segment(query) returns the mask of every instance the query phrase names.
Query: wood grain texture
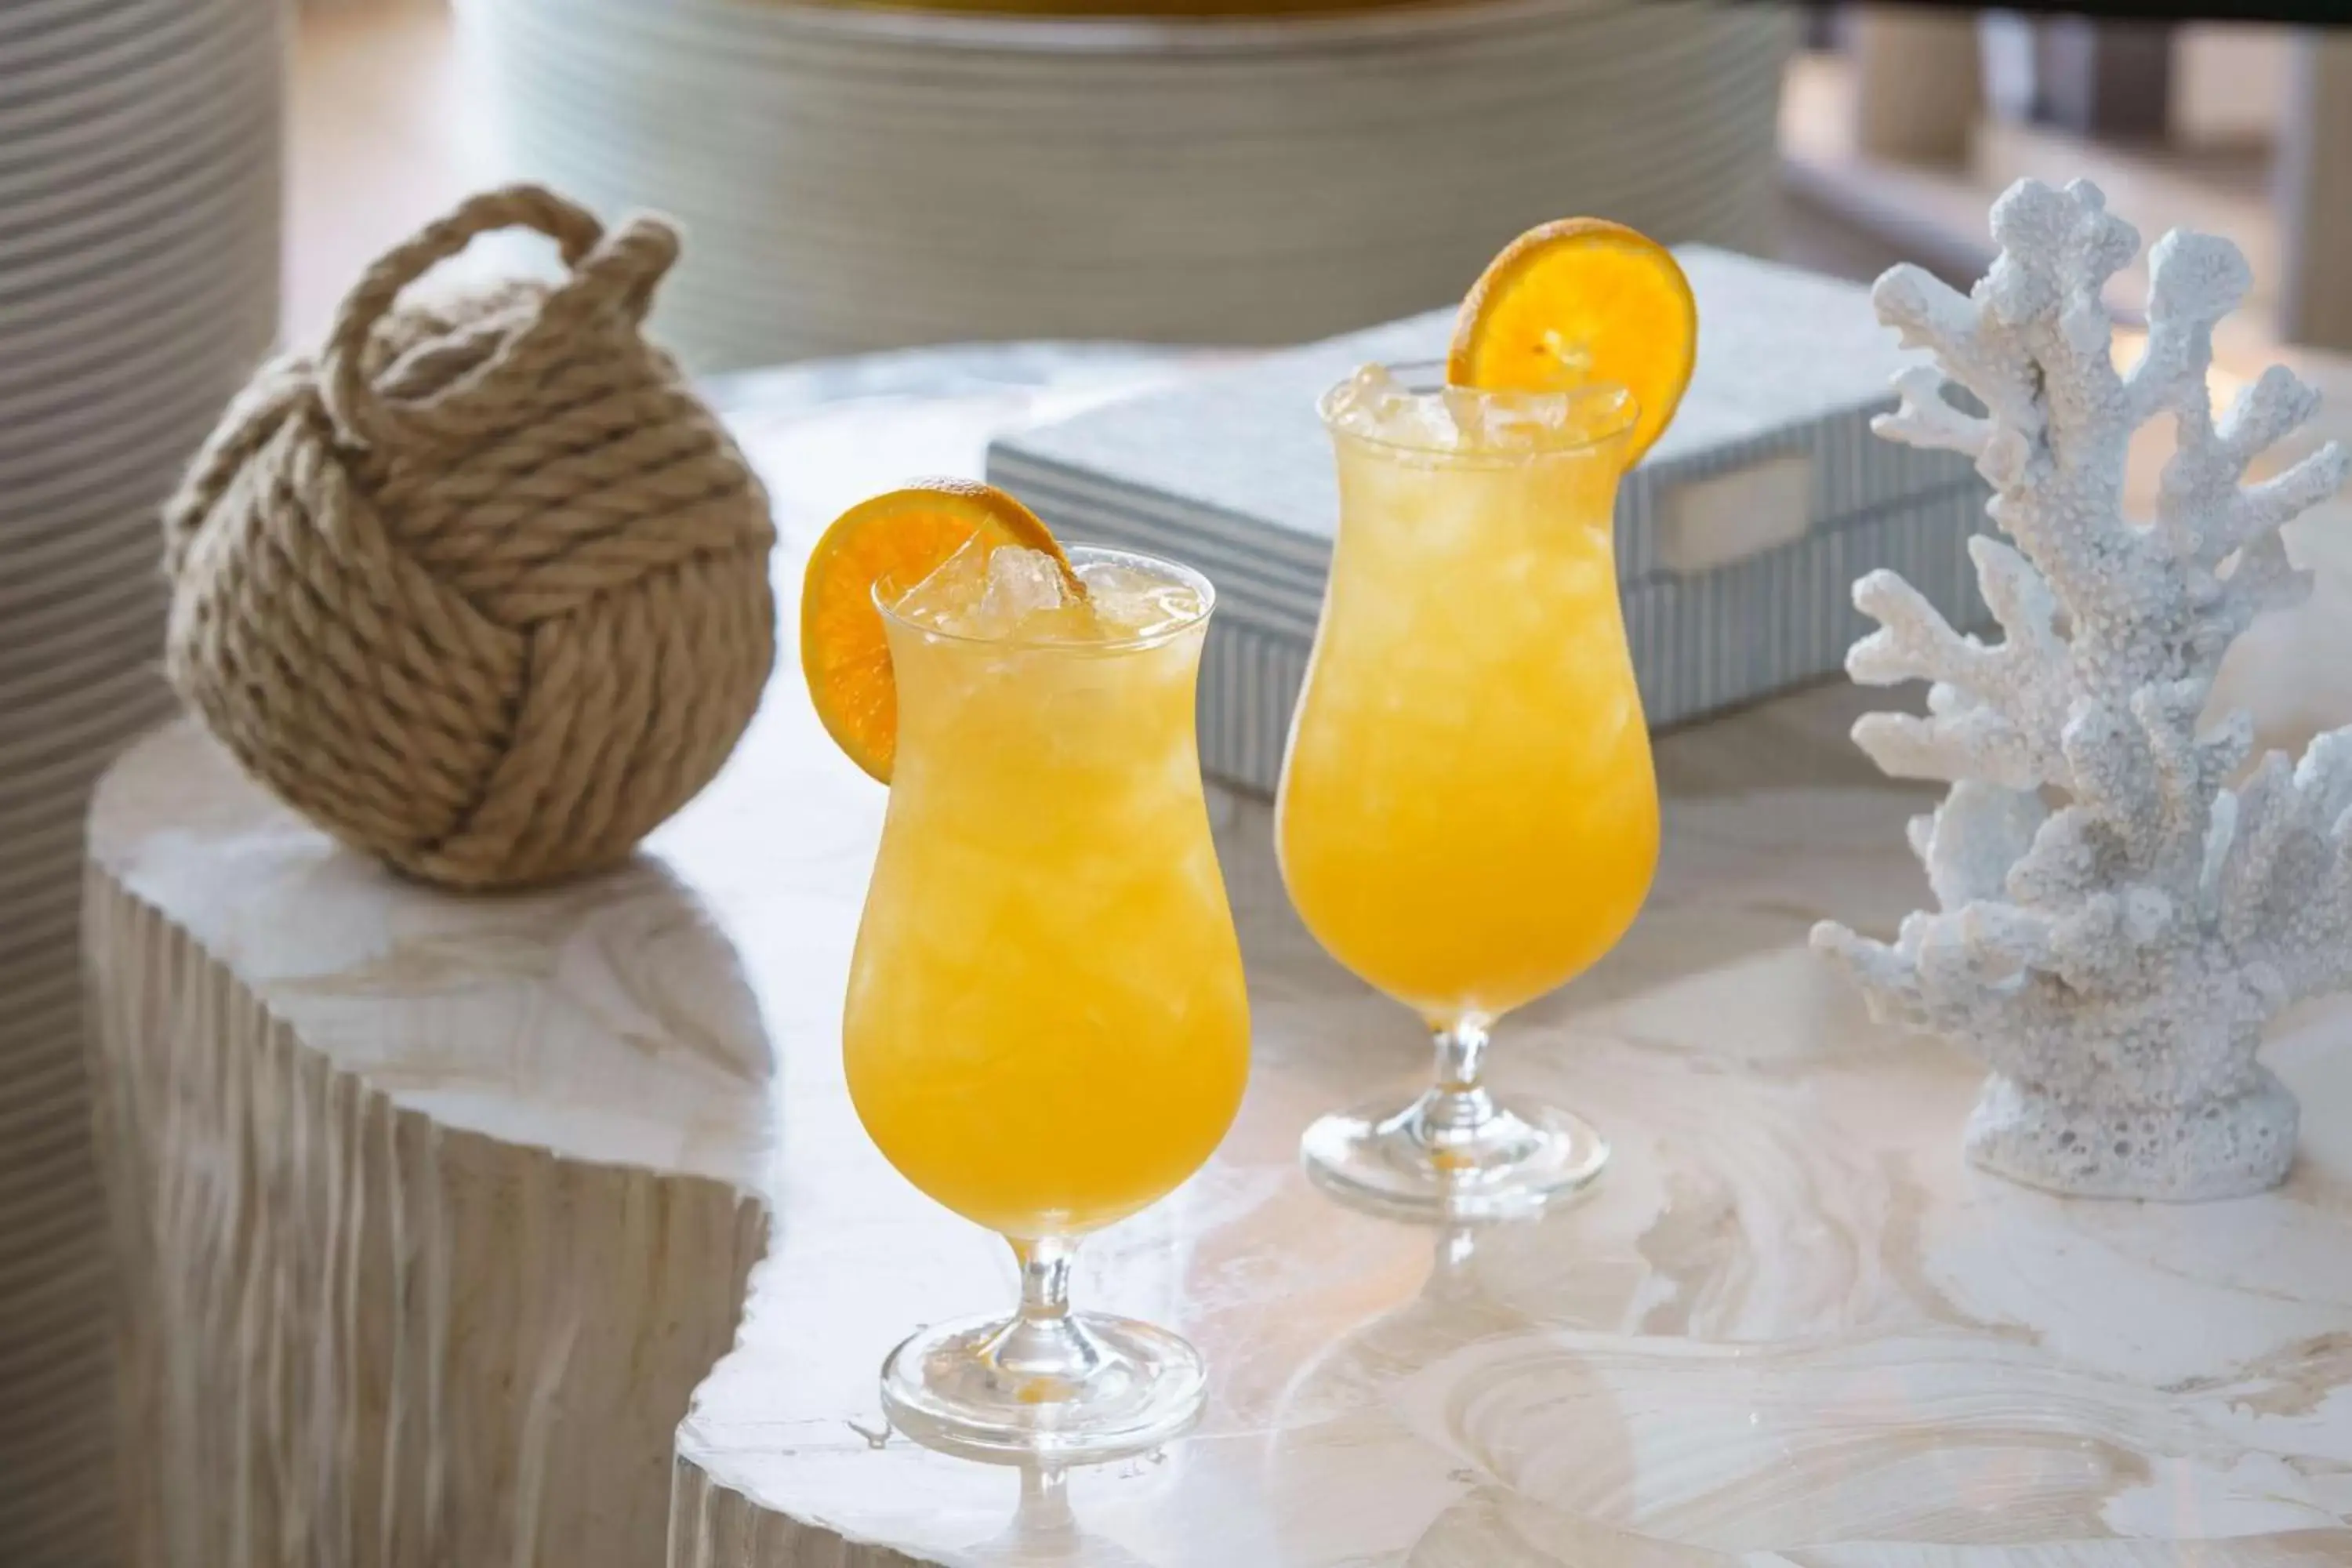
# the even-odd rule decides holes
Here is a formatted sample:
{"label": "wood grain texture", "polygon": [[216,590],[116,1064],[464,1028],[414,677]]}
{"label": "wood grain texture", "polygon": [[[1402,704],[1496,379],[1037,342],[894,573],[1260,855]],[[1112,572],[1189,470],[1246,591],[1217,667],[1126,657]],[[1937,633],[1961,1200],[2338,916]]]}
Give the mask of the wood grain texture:
{"label": "wood grain texture", "polygon": [[667,1443],[690,1390],[731,1340],[746,1278],[766,1234],[765,1209],[734,1183],[572,1157],[521,1138],[490,1136],[409,1106],[306,1039],[218,957],[100,865],[88,875],[86,941],[93,983],[98,1127],[122,1286],[121,1346],[126,1531],[131,1562],[170,1565],[642,1564],[659,1559],[668,1504]]}
{"label": "wood grain texture", "polygon": [[713,1479],[698,1464],[681,1457],[676,1463],[667,1568],[925,1568],[924,1563],[881,1544],[850,1540],[829,1530],[765,1508]]}

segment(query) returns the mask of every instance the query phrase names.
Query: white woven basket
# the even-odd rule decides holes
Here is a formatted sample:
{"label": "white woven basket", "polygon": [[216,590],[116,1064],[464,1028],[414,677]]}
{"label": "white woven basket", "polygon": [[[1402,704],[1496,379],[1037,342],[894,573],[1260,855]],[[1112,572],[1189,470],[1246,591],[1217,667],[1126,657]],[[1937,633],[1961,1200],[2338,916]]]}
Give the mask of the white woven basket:
{"label": "white woven basket", "polygon": [[84,811],[89,785],[111,753],[170,706],[156,668],[163,612],[155,509],[221,407],[274,337],[277,304],[283,24],[276,0],[15,0],[0,6],[0,1561],[14,1568],[87,1568],[113,1555],[114,1489],[107,1460],[114,1418],[105,1218],[91,1158],[77,951]]}
{"label": "white woven basket", "polygon": [[658,325],[705,369],[939,341],[1039,337],[1240,342],[1293,342],[1397,316],[1456,297],[1500,244],[1528,224],[1575,211],[1610,215],[1663,237],[1761,249],[1771,242],[1775,118],[1789,26],[1780,8],[1676,0],[1518,0],[1301,18],[1188,23],[945,16],[742,0],[457,0],[468,49],[490,95],[511,165],[608,210],[657,205],[688,224],[688,256],[667,287]]}

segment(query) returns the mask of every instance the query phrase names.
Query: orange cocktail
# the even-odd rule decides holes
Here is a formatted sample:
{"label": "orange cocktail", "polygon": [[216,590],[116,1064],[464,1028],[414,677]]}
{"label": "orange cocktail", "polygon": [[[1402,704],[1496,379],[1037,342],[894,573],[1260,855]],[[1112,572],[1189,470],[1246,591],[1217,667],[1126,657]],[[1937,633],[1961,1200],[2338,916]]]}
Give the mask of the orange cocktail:
{"label": "orange cocktail", "polygon": [[932,584],[892,608],[890,640],[901,709],[888,816],[858,938],[845,1018],[845,1058],[851,1097],[869,1134],[896,1168],[939,1203],[1011,1238],[1072,1237],[1122,1218],[1162,1196],[1205,1161],[1232,1121],[1246,1076],[1248,1024],[1238,949],[1209,831],[1193,739],[1194,681],[1208,603],[1191,580],[1080,549],[1073,560],[1096,584],[1083,614],[1055,609],[986,620],[954,610],[957,584]]}
{"label": "orange cocktail", "polygon": [[1564,1109],[1498,1102],[1483,1078],[1488,1031],[1496,1020],[1580,973],[1621,939],[1645,899],[1658,853],[1659,813],[1648,739],[1618,598],[1612,525],[1619,479],[1669,421],[1693,364],[1696,314],[1685,279],[1668,252],[1629,228],[1574,218],[1534,229],[1500,253],[1465,301],[1447,363],[1395,372],[1371,366],[1328,393],[1320,408],[1336,449],[1340,509],[1331,576],[1278,790],[1277,839],[1284,880],[1306,925],[1336,960],[1423,1017],[1436,1037],[1435,1082],[1414,1100],[1324,1117],[1301,1140],[1308,1171],[1341,1194],[1419,1218],[1473,1219],[1527,1212],[1591,1179],[1608,1152],[1595,1131]]}
{"label": "orange cocktail", "polygon": [[1213,594],[1198,574],[1148,557],[1062,546],[1010,495],[961,481],[932,481],[877,497],[839,518],[814,551],[803,587],[802,657],[819,718],[851,758],[891,789],[854,957],[843,1023],[846,1084],[859,1119],[891,1165],[940,1205],[1005,1237],[1020,1263],[1022,1302],[1013,1316],[925,1327],[891,1353],[882,1371],[883,1405],[896,1428],[926,1443],[977,1457],[1062,1464],[1155,1447],[1198,1417],[1207,1384],[1200,1356],[1178,1335],[1150,1324],[1070,1309],[1071,1260],[1084,1236],[1159,1200],[1204,1163],[1234,1119],[1247,1075],[1249,1025],[1241,960],[1210,830],[1194,742],[1194,683]]}

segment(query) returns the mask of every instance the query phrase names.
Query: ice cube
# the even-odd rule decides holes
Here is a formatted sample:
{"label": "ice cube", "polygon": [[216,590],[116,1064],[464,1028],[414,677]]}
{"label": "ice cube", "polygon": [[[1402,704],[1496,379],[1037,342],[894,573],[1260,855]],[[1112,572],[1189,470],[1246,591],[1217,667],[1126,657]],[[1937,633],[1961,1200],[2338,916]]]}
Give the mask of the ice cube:
{"label": "ice cube", "polygon": [[1532,393],[1495,399],[1487,405],[1481,437],[1483,445],[1498,449],[1531,448],[1555,444],[1568,426],[1570,398],[1563,393]]}
{"label": "ice cube", "polygon": [[1373,440],[1429,450],[1452,450],[1463,443],[1450,390],[1418,392],[1401,383],[1382,365],[1366,365],[1331,394],[1325,408],[1332,425],[1341,432]]}
{"label": "ice cube", "polygon": [[969,541],[927,575],[904,589],[893,603],[894,611],[903,617],[924,626],[948,630],[947,623],[964,615],[979,603],[987,584],[991,550],[986,542],[976,537]]}
{"label": "ice cube", "polygon": [[1398,382],[1385,367],[1368,364],[1333,392],[1325,406],[1332,425],[1342,433],[1433,452],[1521,451],[1559,448],[1605,438],[1630,426],[1636,410],[1624,390],[1599,383],[1546,391],[1488,391],[1448,384],[1418,393]]}
{"label": "ice cube", "polygon": [[1569,391],[1489,391],[1447,385],[1442,395],[1457,434],[1461,449],[1496,451],[1528,450],[1562,445],[1561,437],[1570,430],[1579,402],[1588,400],[1588,395]]}
{"label": "ice cube", "polygon": [[1044,552],[1015,546],[999,546],[989,557],[986,584],[978,606],[978,618],[992,628],[991,636],[1014,632],[1035,616],[1060,609],[1071,600],[1060,566]]}
{"label": "ice cube", "polygon": [[1442,388],[1440,394],[1452,437],[1445,445],[1475,449],[1489,444],[1489,422],[1494,405],[1491,395],[1476,389],[1449,384]]}
{"label": "ice cube", "polygon": [[1386,407],[1402,392],[1385,365],[1367,364],[1360,367],[1332,393],[1328,408],[1333,422],[1344,429],[1372,435]]}
{"label": "ice cube", "polygon": [[1076,569],[1087,591],[1087,600],[1106,635],[1118,637],[1148,637],[1179,627],[1198,618],[1202,609],[1201,596],[1192,586],[1178,579],[1116,562],[1091,561]]}
{"label": "ice cube", "polygon": [[1075,569],[1086,591],[1083,599],[1071,589],[1060,565],[1047,554],[1024,548],[977,540],[968,543],[894,603],[896,613],[920,626],[956,637],[1024,641],[1079,642],[1153,637],[1197,619],[1202,611],[1202,596],[1192,585],[1176,578],[1114,561],[1085,560]]}
{"label": "ice cube", "polygon": [[1002,637],[1024,634],[1034,623],[1075,604],[1053,559],[1041,552],[975,537],[898,600],[894,607],[899,615],[919,625],[959,637]]}
{"label": "ice cube", "polygon": [[1327,407],[1333,425],[1342,431],[1369,438],[1395,441],[1419,439],[1423,434],[1423,417],[1418,405],[1423,401],[1400,384],[1384,365],[1370,364],[1361,367],[1334,392]]}

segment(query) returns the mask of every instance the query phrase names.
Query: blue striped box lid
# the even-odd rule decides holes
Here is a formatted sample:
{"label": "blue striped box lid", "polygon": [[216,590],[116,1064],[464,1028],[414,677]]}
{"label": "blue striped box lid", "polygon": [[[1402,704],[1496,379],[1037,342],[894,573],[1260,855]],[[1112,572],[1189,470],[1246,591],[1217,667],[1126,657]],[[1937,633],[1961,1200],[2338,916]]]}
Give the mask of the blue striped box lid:
{"label": "blue striped box lid", "polygon": [[[1453,321],[1443,310],[1263,358],[1168,389],[1001,438],[989,450],[989,476],[1080,538],[1115,518],[1121,537],[1143,536],[1213,576],[1228,616],[1310,636],[1329,561],[1338,496],[1328,439],[1314,408],[1320,393],[1361,364],[1441,358]],[[1895,406],[1891,378],[1916,359],[1874,320],[1864,288],[1705,246],[1676,248],[1698,300],[1702,331],[1695,375],[1675,423],[1621,487],[1616,519],[1618,573],[1631,585],[1674,571],[1661,526],[1681,489],[1792,458],[1803,459],[1807,532],[1971,480],[1965,458],[1887,443],[1869,434],[1870,416]]]}
{"label": "blue striped box lid", "polygon": [[[1850,645],[1869,628],[1848,593],[1853,579],[1878,566],[1898,570],[1958,627],[1982,627],[1988,619],[1967,549],[1971,536],[1990,531],[1981,484],[1973,480],[1872,512],[1717,571],[1685,577],[1663,575],[1623,590],[1623,615],[1645,717],[1654,728],[1688,721],[1837,671]],[[1204,773],[1244,790],[1270,795],[1276,788],[1295,703],[1304,684],[1311,644],[1295,634],[1226,619],[1222,607],[1210,631],[1200,674],[1199,746]]]}

